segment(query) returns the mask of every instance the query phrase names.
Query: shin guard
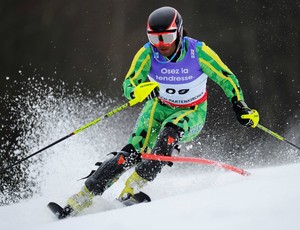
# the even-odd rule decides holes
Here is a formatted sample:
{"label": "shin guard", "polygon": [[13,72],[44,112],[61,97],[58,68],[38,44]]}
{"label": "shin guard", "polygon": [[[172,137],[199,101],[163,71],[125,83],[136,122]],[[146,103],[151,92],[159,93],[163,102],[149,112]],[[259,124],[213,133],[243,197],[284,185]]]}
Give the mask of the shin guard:
{"label": "shin guard", "polygon": [[114,156],[110,159],[104,161],[94,173],[85,181],[85,185],[89,191],[91,191],[95,195],[100,195],[116,181],[117,181],[120,176],[128,169],[135,165],[141,161],[140,154],[136,152],[133,146],[130,144],[124,147],[121,151],[112,153]]}
{"label": "shin guard", "polygon": [[[166,125],[161,131],[159,135],[156,143],[151,153],[153,154],[160,155],[170,156],[172,153],[175,147],[178,143],[180,139],[183,135],[183,129],[177,126],[172,123],[167,123]],[[150,160],[143,160],[138,166],[137,164],[136,170],[137,174],[148,181],[152,181],[157,175],[167,163],[167,162],[158,161]]]}

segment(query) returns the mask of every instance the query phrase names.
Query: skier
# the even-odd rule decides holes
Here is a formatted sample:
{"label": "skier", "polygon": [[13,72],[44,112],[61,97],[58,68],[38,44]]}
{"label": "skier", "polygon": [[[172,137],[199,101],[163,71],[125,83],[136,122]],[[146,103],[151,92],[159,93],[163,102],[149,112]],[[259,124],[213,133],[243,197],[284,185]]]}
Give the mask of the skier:
{"label": "skier", "polygon": [[[177,10],[171,7],[161,7],[150,13],[147,24],[147,34],[149,41],[136,54],[123,83],[124,96],[129,100],[133,100],[135,87],[148,80],[159,83],[159,87],[151,92],[138,118],[135,126],[127,145],[120,151],[112,153],[112,157],[102,163],[94,173],[88,178],[80,191],[69,198],[60,218],[70,215],[75,215],[92,204],[93,197],[102,194],[109,187],[127,170],[135,166],[135,170],[127,180],[125,186],[118,199],[125,202],[135,196],[146,183],[153,181],[167,163],[158,161],[146,160],[141,160],[140,153],[148,152],[153,154],[170,156],[175,148],[182,142],[188,142],[194,139],[201,131],[205,123],[207,108],[207,93],[206,84],[208,77],[220,86],[231,103],[237,119],[243,125],[249,127],[256,127],[259,117],[257,112],[249,108],[244,101],[244,97],[237,78],[231,71],[220,59],[216,53],[203,42],[194,39],[187,36],[187,32],[183,28],[183,19]],[[246,114],[246,118],[240,117]]]}

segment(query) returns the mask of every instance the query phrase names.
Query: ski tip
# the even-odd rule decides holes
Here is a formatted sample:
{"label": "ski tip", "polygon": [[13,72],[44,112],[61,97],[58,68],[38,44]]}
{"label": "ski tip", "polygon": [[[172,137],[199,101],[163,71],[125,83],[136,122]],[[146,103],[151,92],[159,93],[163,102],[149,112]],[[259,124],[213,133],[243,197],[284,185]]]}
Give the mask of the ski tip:
{"label": "ski tip", "polygon": [[133,195],[133,198],[141,203],[147,202],[151,202],[151,199],[147,194],[143,192],[139,192],[139,193]]}
{"label": "ski tip", "polygon": [[137,193],[129,197],[128,199],[122,201],[120,202],[126,206],[130,206],[141,203],[146,203],[151,202],[151,198],[146,194],[142,192],[138,192],[140,193]]}
{"label": "ski tip", "polygon": [[69,216],[71,212],[71,209],[70,208],[66,209],[67,208],[62,208],[61,206],[54,202],[49,202],[47,206],[55,216],[59,219],[63,219]]}

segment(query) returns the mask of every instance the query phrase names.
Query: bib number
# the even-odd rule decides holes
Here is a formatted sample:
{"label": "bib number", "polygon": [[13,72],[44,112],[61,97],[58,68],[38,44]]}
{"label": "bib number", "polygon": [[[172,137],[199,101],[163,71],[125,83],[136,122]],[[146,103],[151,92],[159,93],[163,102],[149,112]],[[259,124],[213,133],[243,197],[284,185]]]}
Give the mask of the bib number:
{"label": "bib number", "polygon": [[[180,89],[179,91],[178,89],[178,94],[182,95],[188,93],[189,89]],[[167,88],[166,91],[168,94],[175,94],[176,92],[176,90],[172,88]]]}

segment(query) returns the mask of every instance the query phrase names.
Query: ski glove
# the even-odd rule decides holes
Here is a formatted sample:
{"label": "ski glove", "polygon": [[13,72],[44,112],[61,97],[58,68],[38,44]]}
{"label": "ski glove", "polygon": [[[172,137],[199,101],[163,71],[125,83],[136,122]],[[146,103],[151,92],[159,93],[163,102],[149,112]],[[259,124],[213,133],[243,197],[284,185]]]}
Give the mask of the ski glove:
{"label": "ski glove", "polygon": [[151,92],[147,97],[148,100],[151,100],[159,96],[159,88],[157,87],[155,88],[153,88],[155,89],[151,91]]}
{"label": "ski glove", "polygon": [[257,126],[259,119],[259,115],[257,111],[255,110],[251,110],[244,101],[235,101],[233,104],[233,109],[236,114],[236,117],[239,123],[247,127],[253,127],[253,128]]}

